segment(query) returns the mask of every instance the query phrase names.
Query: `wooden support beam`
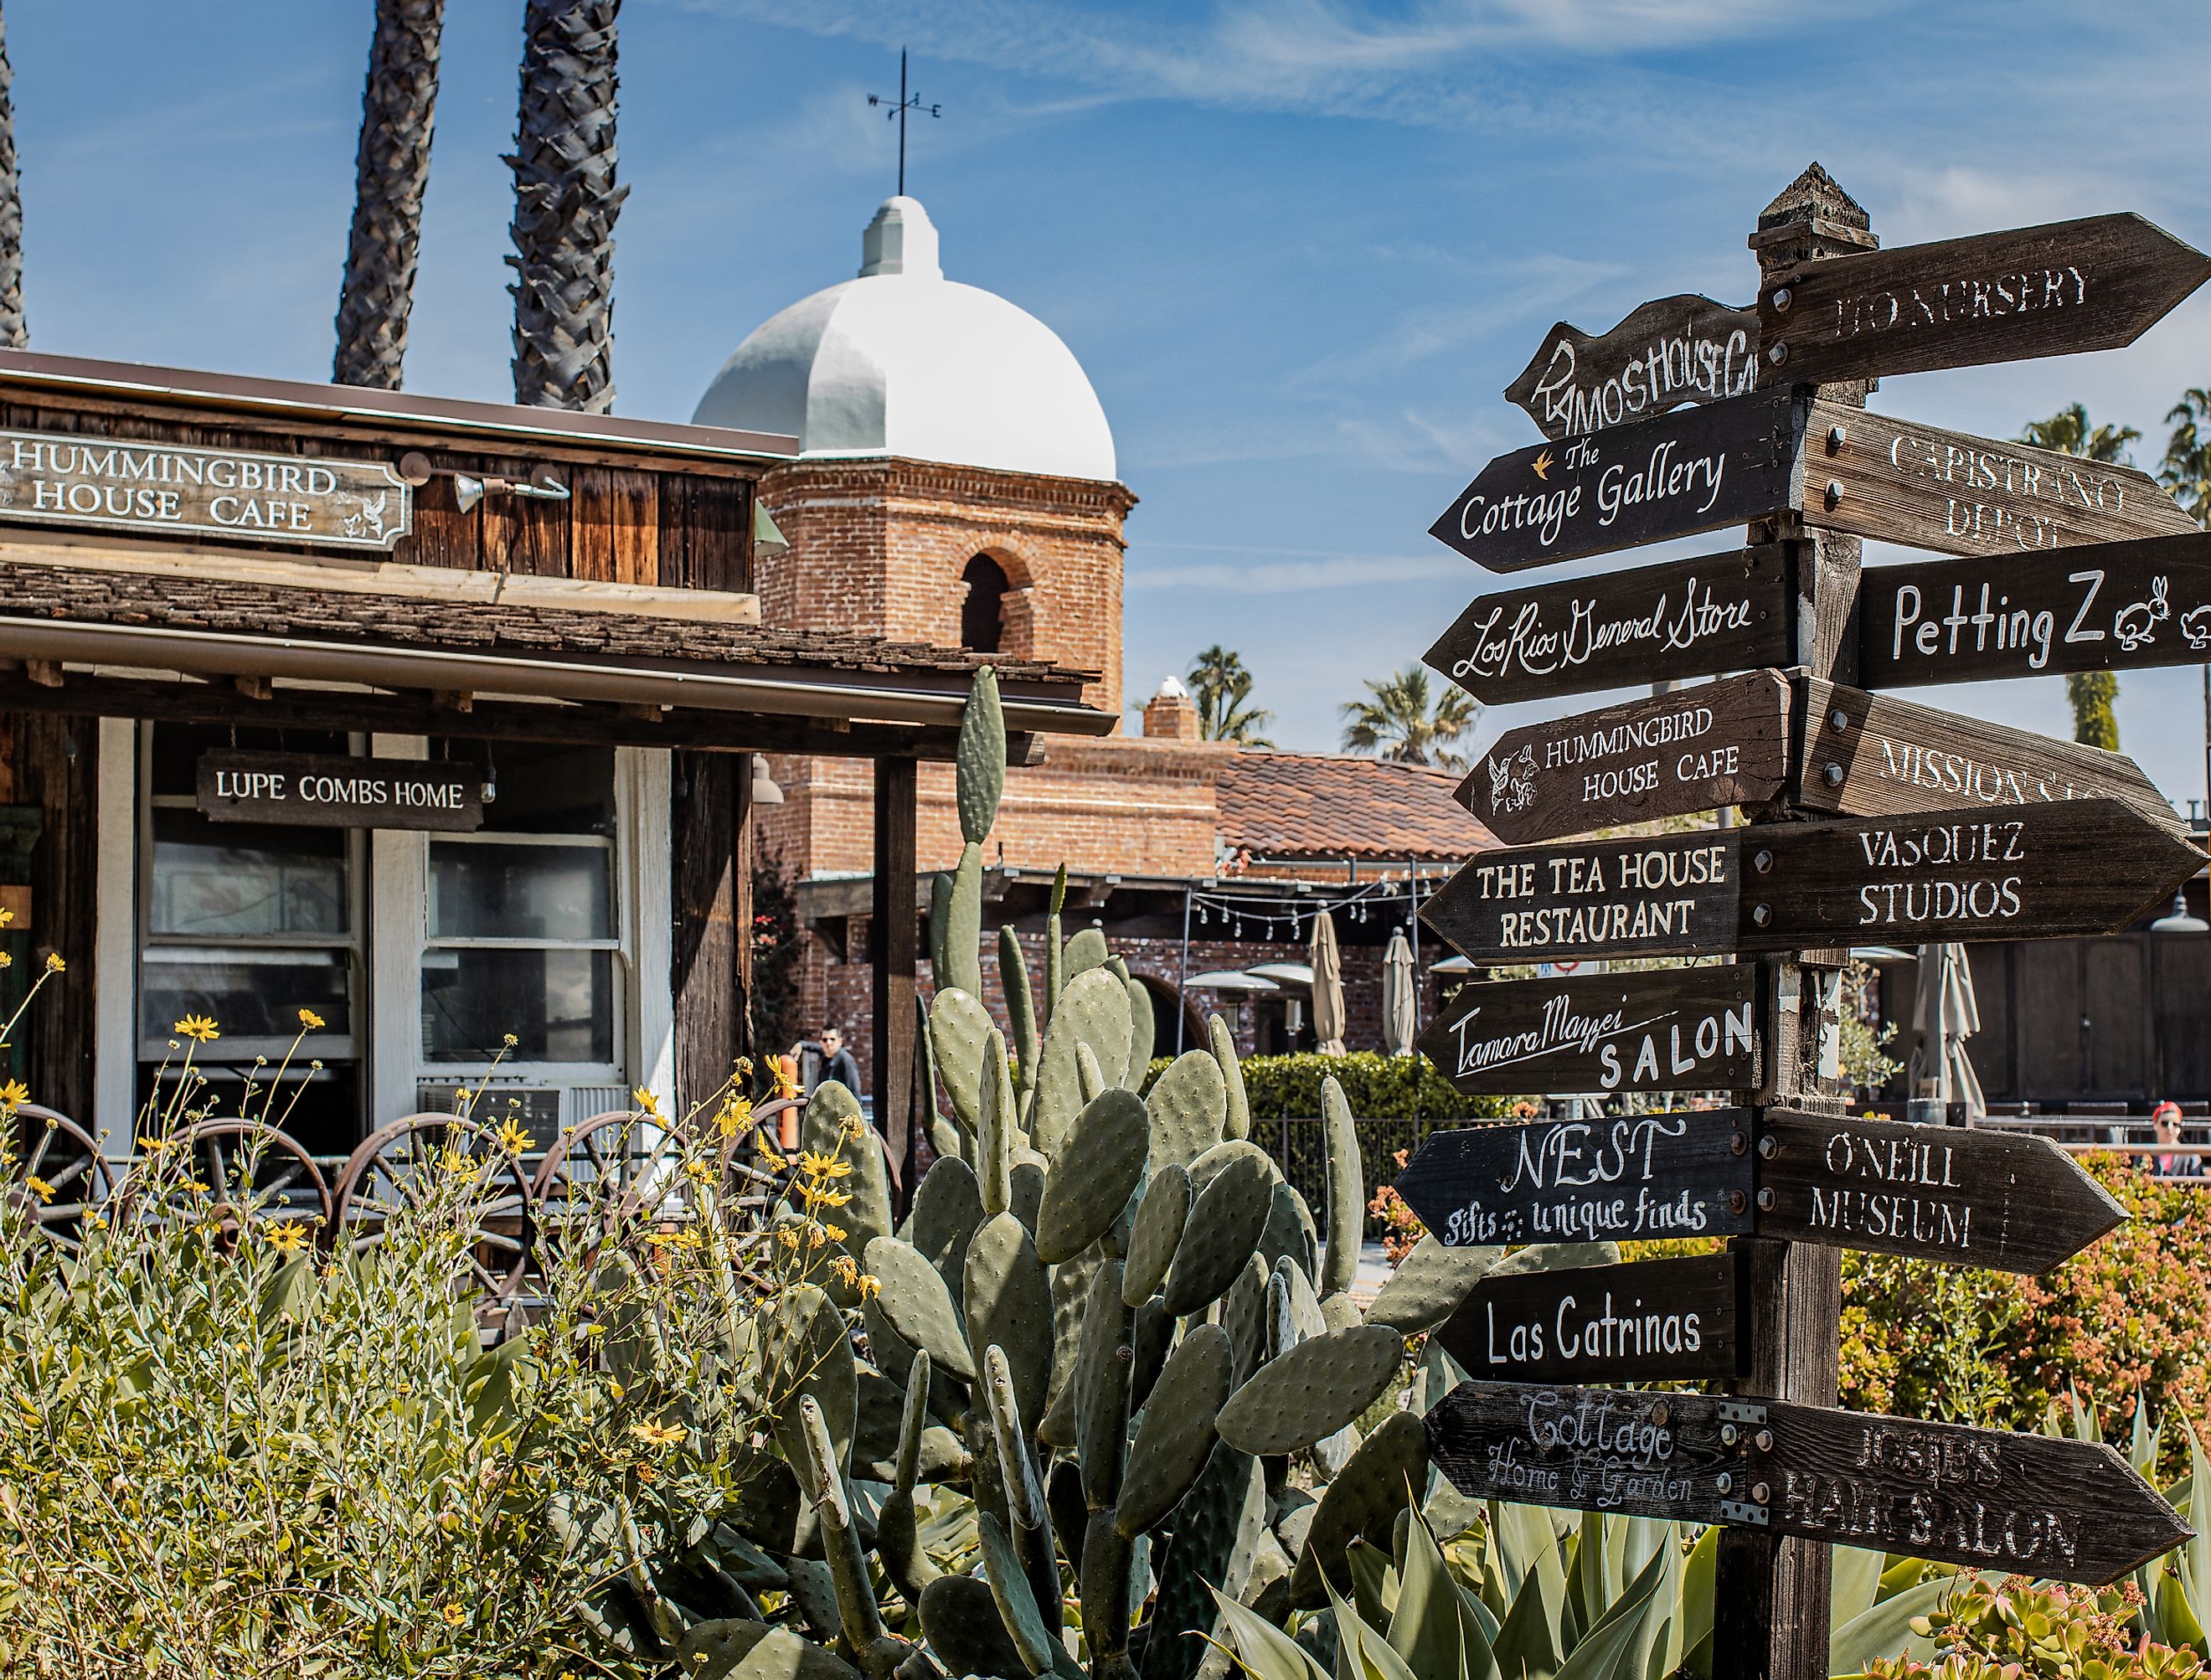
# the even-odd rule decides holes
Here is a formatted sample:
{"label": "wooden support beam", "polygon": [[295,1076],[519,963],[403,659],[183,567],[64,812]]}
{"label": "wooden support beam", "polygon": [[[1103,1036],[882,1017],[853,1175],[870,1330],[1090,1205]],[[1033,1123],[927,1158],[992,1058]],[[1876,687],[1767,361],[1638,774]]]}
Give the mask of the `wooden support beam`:
{"label": "wooden support beam", "polygon": [[874,890],[869,929],[873,1010],[875,1119],[889,1150],[899,1210],[902,1216],[913,1192],[918,1129],[913,1123],[914,1065],[917,1050],[916,970],[918,956],[918,923],[913,887],[916,874],[917,762],[910,758],[878,758],[875,764]]}
{"label": "wooden support beam", "polygon": [[240,675],[231,679],[233,685],[239,694],[251,701],[265,702],[272,699],[274,694],[273,679],[266,676],[252,675]]}
{"label": "wooden support beam", "polygon": [[25,661],[25,667],[29,682],[50,690],[58,690],[62,688],[64,681],[62,664],[58,660],[32,658]]}
{"label": "wooden support beam", "polygon": [[735,1059],[745,1052],[748,974],[749,871],[747,864],[749,760],[738,755],[678,751],[673,755],[669,825],[673,931],[670,976],[675,1029],[676,1113],[684,1113],[711,1099],[730,1077]]}

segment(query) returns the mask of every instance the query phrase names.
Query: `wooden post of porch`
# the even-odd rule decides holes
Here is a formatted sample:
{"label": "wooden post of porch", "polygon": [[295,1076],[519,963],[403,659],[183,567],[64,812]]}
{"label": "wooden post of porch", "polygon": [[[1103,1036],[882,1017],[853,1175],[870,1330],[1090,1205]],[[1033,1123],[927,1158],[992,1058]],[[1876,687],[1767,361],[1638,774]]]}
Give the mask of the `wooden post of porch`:
{"label": "wooden post of porch", "polygon": [[730,1077],[734,1061],[746,1048],[750,969],[749,756],[740,753],[677,750],[672,754],[670,832],[672,882],[671,986],[675,1043],[675,1097],[678,1114],[710,1098]]}
{"label": "wooden post of porch", "polygon": [[913,758],[889,757],[875,760],[873,898],[869,945],[872,974],[875,1118],[887,1148],[901,1214],[913,1191],[916,1131],[912,1122],[917,1034],[916,977],[918,948],[915,884],[918,869],[916,825],[918,764]]}

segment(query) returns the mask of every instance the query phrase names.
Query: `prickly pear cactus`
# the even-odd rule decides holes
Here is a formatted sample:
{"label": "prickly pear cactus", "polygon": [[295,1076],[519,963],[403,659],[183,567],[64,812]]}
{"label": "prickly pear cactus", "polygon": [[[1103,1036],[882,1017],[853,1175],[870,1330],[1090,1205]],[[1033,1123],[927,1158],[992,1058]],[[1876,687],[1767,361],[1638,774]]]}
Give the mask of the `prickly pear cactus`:
{"label": "prickly pear cactus", "polygon": [[1251,1616],[1335,1649],[1331,1595],[1355,1589],[1348,1548],[1359,1538],[1389,1552],[1408,1506],[1430,1501],[1425,1438],[1417,1413],[1396,1411],[1363,1439],[1359,1426],[1382,1396],[1407,1384],[1404,1337],[1440,1322],[1499,1257],[1495,1250],[1420,1249],[1368,1317],[1352,1297],[1365,1199],[1354,1118],[1332,1080],[1327,1087],[1327,1234],[1251,1133],[1240,1070],[1222,1022],[1140,1095],[1148,1059],[1151,999],[1093,929],[1062,942],[1056,901],[1035,992],[1018,942],[1002,932],[997,955],[1009,1008],[1002,1023],[979,1002],[980,848],[1003,786],[1003,742],[994,682],[978,678],[957,760],[964,859],[936,898],[938,986],[925,1028],[961,1144],[913,1188],[905,1223],[892,1228],[886,1163],[846,1094],[817,1095],[807,1138],[854,1160],[835,1221],[851,1263],[865,1267],[845,1295],[818,1289],[785,1303],[762,1386],[776,1409],[772,1439],[804,1507],[761,1555],[784,1596],[762,1619],[722,1623],[711,1648],[747,1675],[918,1680],[966,1675],[1179,1680],[1225,1674],[1228,1616]]}

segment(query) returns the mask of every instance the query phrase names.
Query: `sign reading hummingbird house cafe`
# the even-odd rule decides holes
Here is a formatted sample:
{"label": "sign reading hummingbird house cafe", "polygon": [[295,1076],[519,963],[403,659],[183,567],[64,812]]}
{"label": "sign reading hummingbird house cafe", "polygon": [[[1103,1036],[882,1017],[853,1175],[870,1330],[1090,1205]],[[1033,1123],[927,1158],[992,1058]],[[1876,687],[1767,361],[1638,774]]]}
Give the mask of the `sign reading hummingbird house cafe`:
{"label": "sign reading hummingbird house cafe", "polygon": [[0,519],[94,526],[147,534],[184,534],[390,551],[411,530],[411,487],[386,463],[275,455],[131,440],[0,430]]}

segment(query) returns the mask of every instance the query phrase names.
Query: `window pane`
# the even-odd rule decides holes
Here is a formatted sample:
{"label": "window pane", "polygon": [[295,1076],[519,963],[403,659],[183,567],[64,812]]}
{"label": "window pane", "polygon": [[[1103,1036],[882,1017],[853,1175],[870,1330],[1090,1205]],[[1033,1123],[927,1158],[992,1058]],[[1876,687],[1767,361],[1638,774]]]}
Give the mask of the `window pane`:
{"label": "window pane", "polygon": [[433,1062],[488,1063],[500,1050],[506,1034],[518,1040],[507,1052],[508,1061],[610,1063],[614,1058],[614,968],[611,951],[533,950],[469,949],[426,952],[421,973],[422,1036],[426,1058]]}
{"label": "window pane", "polygon": [[614,749],[610,747],[524,745],[516,743],[432,740],[428,755],[472,762],[481,767],[496,794],[484,804],[482,831],[549,834],[588,834],[611,838],[615,829]]}
{"label": "window pane", "polygon": [[164,807],[153,811],[154,854],[150,920],[153,933],[191,937],[342,936],[348,930],[346,830],[212,822],[195,810]]}
{"label": "window pane", "polygon": [[174,961],[148,959],[142,967],[141,1031],[148,1040],[164,1040],[173,1035],[174,1022],[191,1014],[213,1017],[223,1035],[204,1058],[218,1060],[235,1040],[279,1039],[288,1045],[300,1030],[299,1010],[306,1007],[322,1017],[326,1024],[312,1034],[317,1043],[351,1034],[348,953],[343,952],[285,953],[265,961],[242,953],[238,957]]}
{"label": "window pane", "polygon": [[153,794],[191,798],[196,792],[198,759],[207,750],[237,750],[345,756],[350,750],[345,734],[287,730],[222,727],[160,723],[151,727],[150,767]]}
{"label": "window pane", "polygon": [[612,853],[606,846],[432,843],[430,931],[433,937],[499,937],[572,940],[612,938],[609,876]]}

